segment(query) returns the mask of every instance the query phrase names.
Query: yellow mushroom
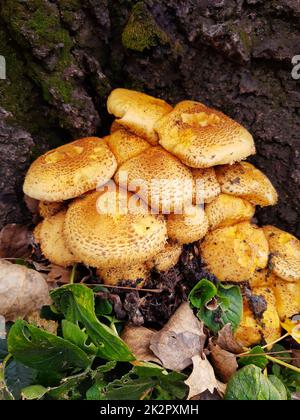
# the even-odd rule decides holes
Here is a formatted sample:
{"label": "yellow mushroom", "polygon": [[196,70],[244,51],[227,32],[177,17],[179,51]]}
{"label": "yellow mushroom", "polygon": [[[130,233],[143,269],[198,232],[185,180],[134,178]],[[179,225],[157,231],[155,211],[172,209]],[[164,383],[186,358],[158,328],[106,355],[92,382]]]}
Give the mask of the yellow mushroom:
{"label": "yellow mushroom", "polygon": [[267,240],[262,229],[247,222],[243,222],[235,225],[217,229],[208,233],[200,245],[200,253],[208,269],[212,273],[221,281],[226,281],[239,282],[250,281],[256,271],[266,268],[268,263],[269,249]]}
{"label": "yellow mushroom", "polygon": [[112,91],[107,102],[107,108],[109,113],[114,115],[117,119],[117,123],[125,127],[134,133],[148,141],[150,144],[155,145],[158,143],[158,139],[157,134],[154,129],[156,122],[165,115],[170,112],[173,108],[163,100],[136,91],[118,88]]}
{"label": "yellow mushroom", "polygon": [[150,269],[154,268],[158,271],[164,272],[167,271],[176,265],[178,262],[183,249],[181,244],[174,242],[169,241],[161,251],[150,260],[147,263],[147,267]]}
{"label": "yellow mushroom", "polygon": [[194,168],[206,168],[223,164],[230,164],[242,160],[255,153],[255,148],[253,139],[249,132],[239,124],[222,113],[216,110],[209,108],[201,103],[193,101],[183,101],[176,105],[174,110],[159,120],[156,127],[159,137],[159,143],[167,150],[179,158],[185,164]]}
{"label": "yellow mushroom", "polygon": [[216,175],[221,187],[221,191],[226,194],[240,197],[246,199],[254,205],[258,205],[262,207],[277,204],[278,196],[276,191],[269,179],[263,173],[248,162],[241,162],[233,165],[227,165],[216,168]]}
{"label": "yellow mushroom", "polygon": [[127,281],[135,284],[140,287],[142,287],[149,277],[150,272],[146,265],[147,264],[131,264],[133,265],[126,266],[106,268],[98,268],[97,272],[98,276],[102,279],[104,284],[111,285],[116,285],[121,282]]}
{"label": "yellow mushroom", "polygon": [[52,202],[63,201],[77,197],[104,184],[112,178],[117,168],[117,163],[113,154],[103,139],[93,137],[79,140],[69,143],[51,151],[40,157],[32,164],[26,176],[23,189],[25,194],[38,200]]}
{"label": "yellow mushroom", "polygon": [[191,168],[192,174],[194,178],[195,184],[195,191],[194,204],[210,203],[212,201],[221,193],[221,189],[216,176],[214,168],[209,168],[199,169]]}

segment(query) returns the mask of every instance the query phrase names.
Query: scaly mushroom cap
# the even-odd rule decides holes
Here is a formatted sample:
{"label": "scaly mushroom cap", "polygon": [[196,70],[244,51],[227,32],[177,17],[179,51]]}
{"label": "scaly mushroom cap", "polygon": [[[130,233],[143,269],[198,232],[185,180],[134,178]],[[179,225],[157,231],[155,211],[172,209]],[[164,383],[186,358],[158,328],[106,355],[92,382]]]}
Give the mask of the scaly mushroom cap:
{"label": "scaly mushroom cap", "polygon": [[209,203],[217,197],[221,193],[221,189],[216,176],[214,168],[210,168],[198,169],[192,168],[191,170],[194,178],[195,184],[195,199],[194,204]]}
{"label": "scaly mushroom cap", "polygon": [[40,201],[38,205],[39,214],[42,218],[46,218],[50,217],[54,215],[63,209],[65,204],[64,202],[54,202]]}
{"label": "scaly mushroom cap", "polygon": [[235,337],[242,346],[248,347],[260,343],[264,339],[267,344],[272,342],[281,337],[281,331],[280,320],[276,308],[276,302],[274,294],[271,289],[262,287],[260,288],[253,288],[252,294],[257,296],[261,296],[265,299],[267,306],[266,312],[264,312],[261,320],[256,320],[250,308],[246,298],[244,298],[244,308],[242,320],[235,334]]}
{"label": "scaly mushroom cap", "polygon": [[66,210],[65,210],[45,219],[35,228],[34,232],[34,236],[36,240],[40,245],[43,255],[52,263],[60,266],[65,267],[69,266],[75,263],[75,259],[73,254],[69,250],[64,239],[63,232],[64,225],[66,214]]}
{"label": "scaly mushroom cap", "polygon": [[141,211],[137,214],[121,214],[117,212],[113,215],[99,213],[98,198],[102,199],[106,192],[94,192],[81,199],[76,200],[71,204],[67,213],[64,229],[64,236],[67,244],[76,257],[77,261],[81,262],[94,267],[101,267],[102,269],[124,265],[137,264],[142,263],[156,255],[164,247],[166,240],[166,225],[165,221],[159,218]]}
{"label": "scaly mushroom cap", "polygon": [[240,125],[219,111],[209,108],[201,103],[193,101],[183,101],[178,104],[172,112],[162,118],[156,125],[156,130],[159,136],[159,143],[167,150],[179,158],[185,164],[194,168],[206,168],[223,164],[230,164],[242,160],[255,153],[255,147],[253,139],[249,132]]}
{"label": "scaly mushroom cap", "polygon": [[206,234],[208,230],[209,226],[207,217],[203,208],[199,206],[190,206],[184,210],[186,212],[183,214],[171,214],[167,216],[167,228],[168,236],[171,240],[176,241],[182,244],[186,244],[191,243],[198,241],[203,238]]}
{"label": "scaly mushroom cap", "polygon": [[53,202],[62,201],[77,197],[88,191],[95,189],[97,185],[102,185],[112,178],[117,168],[117,163],[113,154],[105,142],[101,139],[94,137],[82,139],[69,143],[51,151],[40,157],[31,165],[25,179],[24,186],[24,193],[31,197],[43,201]]}
{"label": "scaly mushroom cap", "polygon": [[150,144],[155,145],[158,143],[158,139],[157,134],[154,129],[155,124],[158,120],[174,109],[164,101],[145,94],[140,92],[119,88],[112,91],[107,102],[107,108],[109,113],[114,115],[117,119],[117,123],[124,126],[139,136],[147,140]]}
{"label": "scaly mushroom cap", "polygon": [[265,226],[263,229],[269,243],[271,256],[270,265],[274,273],[279,277],[287,281],[300,281],[300,241],[296,237],[273,226]]}
{"label": "scaly mushroom cap", "polygon": [[135,283],[138,287],[142,287],[145,282],[149,277],[150,272],[149,271],[145,264],[133,264],[129,266],[116,267],[108,268],[98,268],[97,275],[102,279],[104,284],[111,285],[116,285],[123,281],[127,281],[131,283]]}
{"label": "scaly mushroom cap", "polygon": [[145,150],[151,147],[147,141],[139,137],[125,129],[122,127],[118,130],[114,131],[111,135],[106,137],[105,140],[116,159],[119,166],[128,160],[138,155]]}
{"label": "scaly mushroom cap", "polygon": [[206,214],[208,218],[211,230],[213,230],[220,227],[229,226],[245,221],[250,221],[255,213],[255,207],[249,203],[249,202],[238,197],[231,196],[226,194],[221,194],[211,203],[206,205],[205,210]]}
{"label": "scaly mushroom cap", "polygon": [[114,178],[117,183],[123,187],[135,192],[153,209],[158,210],[164,214],[169,213],[182,208],[183,204],[187,202],[191,202],[194,188],[194,183],[191,171],[176,158],[160,147],[151,147],[140,154],[124,163],[118,170]]}
{"label": "scaly mushroom cap", "polygon": [[272,289],[275,295],[276,301],[276,306],[279,316],[282,321],[295,315],[300,314],[300,282],[287,282],[274,275],[273,276]]}
{"label": "scaly mushroom cap", "polygon": [[270,181],[263,173],[248,162],[243,162],[233,165],[227,165],[216,168],[216,175],[221,187],[221,192],[231,195],[238,196],[247,200],[254,205],[258,205],[262,207],[276,204],[278,199],[277,193]]}
{"label": "scaly mushroom cap", "polygon": [[169,241],[165,246],[163,250],[156,255],[149,261],[147,263],[147,267],[150,269],[154,268],[158,271],[163,272],[167,271],[176,265],[178,262],[183,249],[182,245],[178,243]]}
{"label": "scaly mushroom cap", "polygon": [[226,281],[239,282],[250,281],[256,270],[265,269],[268,263],[269,249],[268,243],[263,230],[254,225],[252,225],[248,222],[243,222],[233,226],[220,228],[208,233],[200,245],[200,252],[202,257],[210,272],[214,274],[220,281]]}

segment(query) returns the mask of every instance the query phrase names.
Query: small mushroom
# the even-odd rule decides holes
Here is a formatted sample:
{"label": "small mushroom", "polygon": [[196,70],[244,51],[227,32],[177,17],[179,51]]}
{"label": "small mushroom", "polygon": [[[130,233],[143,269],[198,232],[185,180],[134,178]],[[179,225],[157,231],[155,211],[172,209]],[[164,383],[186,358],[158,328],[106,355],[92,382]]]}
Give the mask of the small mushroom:
{"label": "small mushroom", "polygon": [[200,253],[208,269],[221,281],[241,282],[250,281],[256,271],[267,267],[269,254],[269,248],[267,240],[262,229],[247,222],[243,222],[235,225],[217,229],[208,233],[199,247]]}
{"label": "small mushroom", "polygon": [[182,209],[185,202],[192,202],[192,198],[194,187],[194,181],[190,170],[176,158],[160,147],[151,147],[140,154],[121,165],[115,176],[115,182],[124,188],[127,188],[140,196],[151,208],[164,214],[172,212],[177,209]]}
{"label": "small mushroom", "polygon": [[193,167],[191,170],[194,178],[195,184],[195,200],[194,204],[209,203],[212,201],[221,193],[221,189],[216,176],[214,168],[195,169]]}
{"label": "small mushroom", "polygon": [[130,132],[121,126],[120,128],[105,138],[105,140],[116,159],[119,166],[128,160],[138,155],[145,150],[152,146],[145,140]]}
{"label": "small mushroom", "polygon": [[133,265],[119,267],[105,268],[98,268],[97,273],[102,280],[104,284],[111,285],[116,285],[121,282],[127,281],[131,283],[135,283],[138,287],[142,287],[149,277],[150,272],[149,271],[145,264],[131,264]]}
{"label": "small mushroom", "polygon": [[150,144],[155,145],[158,143],[158,138],[154,128],[157,121],[165,115],[169,113],[173,108],[163,100],[136,91],[118,88],[112,91],[107,102],[107,108],[109,113],[114,115],[117,119],[117,123],[125,127],[134,133],[148,141]]}
{"label": "small mushroom", "polygon": [[300,241],[294,236],[273,226],[265,226],[263,229],[269,243],[271,256],[270,265],[274,273],[279,277],[287,281],[300,281]]}
{"label": "small mushroom", "polygon": [[206,168],[223,164],[231,164],[235,162],[240,161],[255,153],[255,147],[253,139],[250,133],[244,128],[236,122],[217,110],[212,109],[199,102],[191,101],[183,101],[176,105],[174,110],[159,120],[156,127],[159,137],[159,143],[167,150],[179,158],[185,164],[194,168]]}
{"label": "small mushroom", "polygon": [[209,226],[207,217],[203,208],[199,206],[190,206],[184,209],[184,214],[171,214],[167,216],[167,228],[168,236],[171,240],[179,242],[181,244],[186,244],[195,242],[201,240],[206,234],[208,230]]}
{"label": "small mushroom", "polygon": [[[146,210],[139,208],[137,214],[130,212],[124,214],[116,212],[111,214],[102,214],[99,210],[99,206],[97,202],[99,198],[104,200],[108,192],[94,192],[87,195],[83,199],[78,199],[71,203],[67,212],[64,228],[64,235],[66,243],[78,262],[84,263],[93,267],[101,267],[102,269],[143,263],[154,256],[164,247],[166,240],[166,223],[162,218],[152,215]],[[130,193],[127,197],[131,198]]]}
{"label": "small mushroom", "polygon": [[33,162],[27,173],[24,184],[24,193],[31,197],[41,201],[56,202],[71,199],[79,196],[84,193],[94,189],[98,186],[102,185],[112,178],[117,168],[117,163],[113,154],[105,142],[101,139],[93,137],[79,140],[72,142],[50,151]]}
{"label": "small mushroom", "polygon": [[34,235],[36,242],[40,245],[43,255],[52,263],[63,267],[67,267],[75,263],[75,259],[73,255],[68,248],[64,239],[63,233],[64,225],[66,214],[66,210],[65,210],[45,219],[36,227],[34,231]]}
{"label": "small mushroom", "polygon": [[259,170],[251,164],[247,162],[241,162],[233,165],[227,165],[216,168],[216,175],[221,187],[221,191],[227,194],[237,196],[246,199],[254,205],[258,205],[262,207],[277,204],[278,196],[276,191],[269,179]]}
{"label": "small mushroom", "polygon": [[40,201],[38,205],[38,208],[39,214],[42,218],[46,218],[50,217],[54,215],[63,209],[64,205],[64,202],[54,202]]}
{"label": "small mushroom", "polygon": [[220,194],[215,200],[205,206],[205,211],[209,221],[210,229],[213,230],[220,227],[229,226],[242,222],[251,220],[255,213],[255,207],[247,201],[238,197],[231,196],[226,194]]}
{"label": "small mushroom", "polygon": [[164,248],[156,255],[152,259],[146,263],[148,268],[151,269],[153,268],[158,271],[164,272],[169,270],[177,264],[181,255],[183,248],[181,244],[174,242],[168,241]]}

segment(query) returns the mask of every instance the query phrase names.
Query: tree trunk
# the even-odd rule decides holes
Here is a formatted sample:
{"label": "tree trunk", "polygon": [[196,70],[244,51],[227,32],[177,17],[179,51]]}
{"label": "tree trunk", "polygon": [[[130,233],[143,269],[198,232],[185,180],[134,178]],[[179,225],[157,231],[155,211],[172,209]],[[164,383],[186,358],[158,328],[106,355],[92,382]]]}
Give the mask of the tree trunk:
{"label": "tree trunk", "polygon": [[[1,0],[0,13],[0,54],[7,59],[7,80],[0,80],[0,106],[13,114],[9,119],[10,126],[18,126],[29,133],[18,137],[24,148],[21,156],[4,147],[1,139],[6,136],[8,122],[0,124],[0,146],[5,155],[7,168],[22,168],[15,173],[9,171],[15,195],[13,208],[6,205],[6,185],[1,181],[0,209],[0,227],[9,220],[20,221],[21,203],[20,189],[21,173],[32,158],[45,149],[81,136],[106,133],[111,120],[105,109],[105,101],[111,89],[118,86],[133,88],[164,98],[173,103],[188,98],[201,101],[218,108],[246,126],[254,134],[258,154],[251,160],[269,176],[278,190],[280,197],[279,205],[258,212],[259,223],[272,223],[300,236],[300,141],[299,137],[300,129],[300,82],[292,78],[291,58],[299,52],[300,26],[300,1],[296,0],[150,0],[142,1],[120,0]],[[35,145],[31,147],[27,139],[31,136]],[[15,130],[10,128],[14,145]]]}

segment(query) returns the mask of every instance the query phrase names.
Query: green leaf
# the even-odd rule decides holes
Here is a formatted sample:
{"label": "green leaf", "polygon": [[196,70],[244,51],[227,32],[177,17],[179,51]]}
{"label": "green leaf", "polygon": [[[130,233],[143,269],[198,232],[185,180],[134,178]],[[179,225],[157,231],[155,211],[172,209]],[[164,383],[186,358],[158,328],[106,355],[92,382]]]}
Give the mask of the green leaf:
{"label": "green leaf", "polygon": [[284,384],[279,378],[274,375],[269,375],[268,378],[269,380],[277,390],[281,397],[281,400],[286,400],[288,399],[288,395],[287,390]]}
{"label": "green leaf", "polygon": [[78,325],[71,322],[67,320],[63,320],[62,323],[62,331],[63,337],[64,339],[69,341],[79,347],[87,353],[92,354],[97,354],[97,350],[96,346],[92,343],[88,345],[86,344],[88,339],[88,336]]}
{"label": "green leaf", "polygon": [[230,323],[234,331],[236,330],[241,320],[243,312],[243,301],[240,287],[235,285],[223,285],[219,282],[216,286],[211,282],[203,278],[193,289],[190,293],[189,298],[191,304],[199,310],[197,315],[211,331],[215,334],[223,328],[226,324]]}
{"label": "green leaf", "polygon": [[5,377],[5,382],[8,389],[13,396],[17,400],[21,398],[21,392],[23,388],[34,383],[37,375],[37,372],[33,369],[32,369],[17,361],[12,359],[7,364],[4,371]]}
{"label": "green leaf", "polygon": [[146,394],[151,393],[158,387],[168,394],[171,399],[182,399],[186,396],[187,388],[184,382],[186,376],[180,373],[174,372],[169,373],[161,367],[148,363],[139,366],[135,366],[132,370],[121,378],[114,381],[106,385],[98,384],[90,389],[87,395],[87,399],[106,400],[138,400]]}
{"label": "green leaf", "polygon": [[40,385],[31,385],[33,386],[29,386],[23,389],[21,395],[22,395],[22,399],[29,400],[38,400],[40,399],[47,393],[48,389]]}
{"label": "green leaf", "polygon": [[63,339],[21,320],[17,320],[10,330],[8,337],[8,349],[15,359],[27,366],[40,371],[64,372],[76,368],[84,369],[89,366],[90,360],[84,352],[78,347],[68,341]]}
{"label": "green leaf", "polygon": [[51,296],[58,310],[63,313],[67,320],[75,324],[81,323],[85,327],[88,337],[97,347],[99,356],[107,360],[128,361],[134,360],[134,357],[127,346],[113,330],[98,320],[95,313],[94,300],[94,293],[87,287],[80,284],[73,284],[71,285],[67,285],[52,291]]}
{"label": "green leaf", "polygon": [[275,383],[273,377],[271,380],[263,374],[260,368],[254,365],[247,365],[235,373],[228,383],[225,396],[225,400],[287,400],[286,394],[284,395],[282,387],[280,387],[278,382]]}
{"label": "green leaf", "polygon": [[252,364],[257,366],[262,369],[264,369],[268,364],[268,360],[266,356],[264,354],[264,350],[261,346],[257,346],[253,348],[252,348],[250,352],[245,356],[240,357],[239,361],[238,362],[240,366],[244,366]]}

